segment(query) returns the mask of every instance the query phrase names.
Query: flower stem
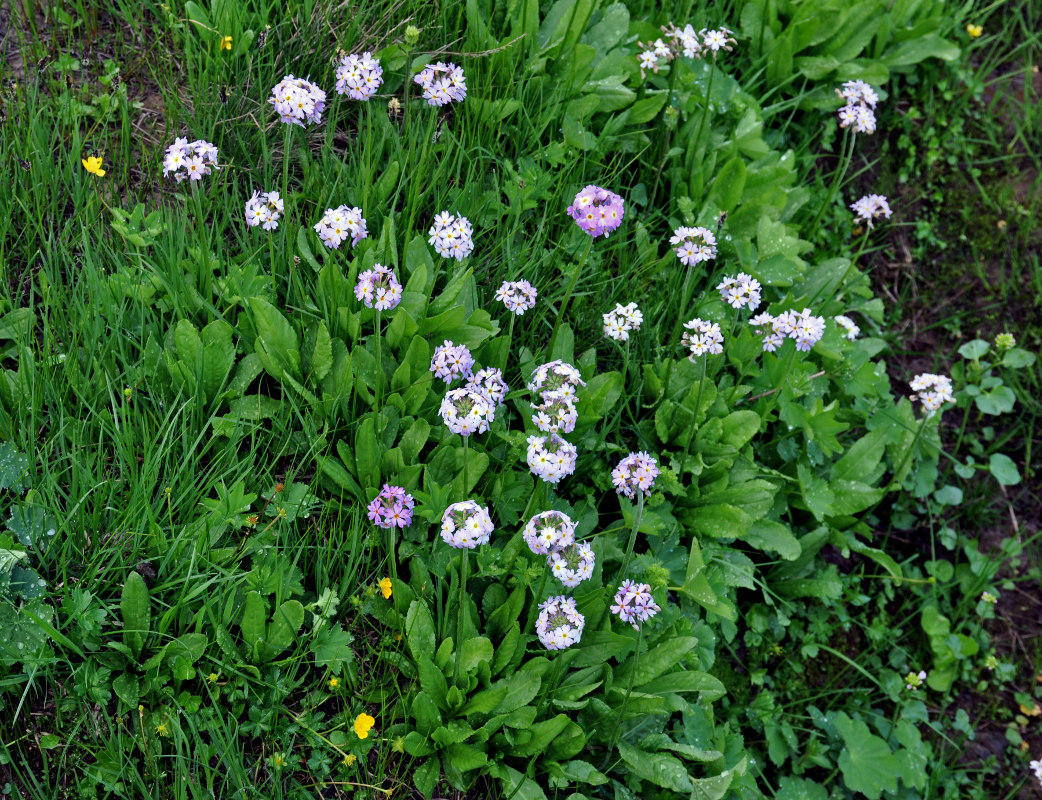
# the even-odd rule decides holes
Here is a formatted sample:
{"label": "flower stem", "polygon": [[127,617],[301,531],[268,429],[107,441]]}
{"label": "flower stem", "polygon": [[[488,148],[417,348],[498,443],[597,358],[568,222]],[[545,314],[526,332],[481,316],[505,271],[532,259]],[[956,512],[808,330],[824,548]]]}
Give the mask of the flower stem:
{"label": "flower stem", "polygon": [[376,386],[374,387],[376,391],[377,407],[381,407],[383,402],[383,383],[384,376],[382,358],[382,309],[376,309],[376,318],[375,322],[376,332],[376,339],[375,344],[377,368],[376,373]]}
{"label": "flower stem", "polygon": [[706,380],[708,353],[703,353],[702,358],[702,367],[699,387],[694,408],[695,418],[691,427],[691,433],[685,446],[678,477],[682,480],[687,460],[692,442],[697,433],[698,427],[698,415],[700,412],[700,405]]}
{"label": "flower stem", "polygon": [[639,663],[639,657],[642,643],[643,627],[641,626],[638,630],[638,636],[636,650],[634,656],[634,661],[633,668],[630,674],[626,692],[619,714],[615,729],[610,739],[606,755],[605,761],[601,768],[604,769],[611,757],[614,748],[620,734],[625,712],[632,692]]}
{"label": "flower stem", "polygon": [[[293,126],[289,124],[283,124],[283,139],[282,196],[284,207],[283,243],[282,252],[286,253],[290,252],[289,227],[289,218],[291,210],[288,194],[288,185],[289,163],[292,140]],[[290,300],[295,270],[295,264],[291,255],[288,259],[289,274],[287,283],[286,294],[287,306]]]}
{"label": "flower stem", "polygon": [[465,495],[470,493],[469,482],[469,436],[463,436],[463,479],[464,477],[463,492]]}
{"label": "flower stem", "polygon": [[468,565],[469,548],[461,548],[461,559],[459,589],[459,599],[455,649],[456,647],[456,655],[454,671],[454,684],[458,685],[460,676],[462,644],[463,640],[463,623],[465,611],[466,585]]}
{"label": "flower stem", "polygon": [[769,396],[767,407],[764,412],[760,415],[762,419],[766,420],[774,408],[781,393],[781,389],[784,385],[787,378],[793,366],[797,351],[794,344],[789,356],[783,375],[775,392]]}
{"label": "flower stem", "polygon": [[813,220],[807,229],[813,231],[820,221],[826,209],[830,204],[849,166],[852,157],[854,142],[854,136],[847,127],[844,131],[844,144],[841,162],[825,200],[819,208]]}
{"label": "flower stem", "polygon": [[620,574],[620,579],[624,579],[632,556],[638,531],[642,518],[644,506],[644,491],[637,489],[637,507],[631,532],[628,542],[624,560]]}

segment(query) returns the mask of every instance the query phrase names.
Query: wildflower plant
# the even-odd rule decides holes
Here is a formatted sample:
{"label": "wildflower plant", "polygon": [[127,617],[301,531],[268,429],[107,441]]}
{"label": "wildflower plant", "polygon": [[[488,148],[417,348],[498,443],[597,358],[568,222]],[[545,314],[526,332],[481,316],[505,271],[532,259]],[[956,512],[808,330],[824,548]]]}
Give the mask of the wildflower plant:
{"label": "wildflower plant", "polygon": [[412,523],[415,505],[414,498],[401,487],[384,484],[379,494],[367,507],[369,519],[377,526],[383,528],[406,528]]}
{"label": "wildflower plant", "polygon": [[850,206],[857,217],[867,223],[868,228],[872,228],[875,221],[881,217],[886,219],[890,218],[892,213],[886,197],[878,194],[870,194],[860,198]]}
{"label": "wildflower plant", "polygon": [[462,436],[467,437],[473,434],[486,432],[495,416],[495,402],[484,393],[463,388],[449,390],[443,398],[439,413],[449,430]]}
{"label": "wildflower plant", "polygon": [[460,260],[470,255],[474,250],[473,237],[473,227],[465,217],[445,211],[435,215],[433,226],[428,230],[429,242],[442,257]]}
{"label": "wildflower plant", "polygon": [[585,542],[578,542],[566,547],[552,551],[548,557],[548,564],[552,575],[566,587],[573,588],[592,576],[595,565],[595,557],[591,546]]}
{"label": "wildflower plant", "polygon": [[163,171],[164,176],[171,175],[178,183],[185,180],[198,181],[219,168],[217,164],[218,154],[217,148],[209,142],[200,139],[189,143],[186,138],[176,138],[174,143],[167,148],[164,159]]}
{"label": "wildflower plant", "polygon": [[412,79],[423,89],[422,97],[430,106],[439,107],[455,102],[459,103],[464,101],[467,95],[466,79],[462,68],[450,62],[438,62],[427,66]]}
{"label": "wildflower plant", "polygon": [[265,192],[255,191],[247,201],[245,207],[245,217],[247,225],[251,227],[261,227],[266,231],[278,229],[278,223],[284,210],[284,202],[277,191],[271,191]]}
{"label": "wildflower plant", "polygon": [[702,227],[681,226],[675,230],[670,239],[670,243],[681,263],[687,266],[705,262],[716,258],[718,253],[715,235],[709,229]]}
{"label": "wildflower plant", "polygon": [[861,79],[844,82],[841,89],[835,90],[846,103],[838,112],[840,127],[844,128],[851,127],[855,133],[861,133],[870,134],[875,132],[876,126],[875,109],[879,98],[875,90]]}
{"label": "wildflower plant", "polygon": [[546,436],[528,436],[527,463],[532,472],[543,481],[554,484],[559,483],[561,479],[574,473],[578,454],[577,448],[557,434],[552,433]]}
{"label": "wildflower plant", "polygon": [[326,93],[308,79],[297,78],[290,73],[273,87],[268,100],[283,123],[303,127],[319,124],[325,107]]}
{"label": "wildflower plant", "polygon": [[929,415],[940,409],[947,402],[954,402],[952,382],[948,376],[928,373],[924,373],[915,376],[909,385],[915,393],[912,398],[918,398]]}
{"label": "wildflower plant", "polygon": [[528,310],[534,308],[538,294],[534,286],[527,280],[519,281],[505,281],[496,292],[495,299],[500,302],[516,316],[521,316]]}
{"label": "wildflower plant", "polygon": [[640,630],[641,625],[656,615],[661,609],[653,598],[650,585],[643,583],[638,583],[628,579],[623,581],[614,598],[614,602],[610,609],[611,613],[619,617],[621,621],[632,626],[636,630]]}
{"label": "wildflower plant", "polygon": [[537,514],[527,521],[522,533],[523,539],[533,553],[537,555],[548,555],[569,547],[575,543],[575,524],[567,514],[554,510],[549,510]]}
{"label": "wildflower plant", "polygon": [[402,295],[402,287],[395,276],[392,269],[377,263],[371,268],[364,271],[360,274],[354,291],[356,298],[370,308],[374,308],[378,310],[392,310],[400,303]]}
{"label": "wildflower plant", "polygon": [[313,226],[321,241],[330,249],[337,249],[350,238],[352,247],[368,236],[367,224],[360,208],[342,205],[335,208],[328,208],[320,220]]}
{"label": "wildflower plant", "polygon": [[447,339],[443,344],[435,347],[429,370],[434,373],[434,377],[443,380],[447,385],[460,378],[469,379],[472,375],[475,361],[469,349],[463,344],[457,345]]}
{"label": "wildflower plant", "polygon": [[361,54],[345,54],[341,58],[335,74],[336,78],[335,90],[338,94],[345,95],[354,100],[366,101],[375,95],[378,89],[383,83],[383,71],[379,61],[370,52],[366,51]]}
{"label": "wildflower plant", "polygon": [[603,330],[606,337],[617,341],[628,341],[630,337],[630,331],[638,331],[643,321],[643,316],[636,303],[631,302],[624,306],[618,303],[613,310],[603,314]]}
{"label": "wildflower plant", "polygon": [[581,229],[593,238],[606,237],[621,225],[624,215],[624,202],[621,196],[611,191],[595,185],[588,185],[575,196],[572,204],[567,208],[567,212]]}
{"label": "wildflower plant", "polygon": [[540,611],[536,624],[536,632],[541,643],[547,650],[562,650],[579,642],[585,626],[585,618],[578,610],[573,598],[561,595],[550,597],[539,606]]}
{"label": "wildflower plant", "polygon": [[441,525],[441,537],[450,547],[469,550],[488,543],[494,527],[487,507],[480,506],[475,500],[466,500],[451,504],[443,513]]}
{"label": "wildflower plant", "polygon": [[505,401],[509,388],[500,369],[491,367],[486,367],[470,374],[464,387],[469,391],[481,394],[487,398],[495,407],[501,406]]}

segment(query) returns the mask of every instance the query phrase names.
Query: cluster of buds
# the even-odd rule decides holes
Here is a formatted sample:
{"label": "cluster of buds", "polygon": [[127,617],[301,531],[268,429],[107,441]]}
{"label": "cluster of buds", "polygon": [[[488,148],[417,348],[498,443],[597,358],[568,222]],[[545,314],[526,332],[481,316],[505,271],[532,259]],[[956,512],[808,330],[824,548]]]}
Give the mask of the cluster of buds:
{"label": "cluster of buds", "polygon": [[633,626],[633,628],[639,630],[641,625],[655,615],[661,610],[652,597],[650,585],[642,583],[638,584],[630,580],[624,580],[614,598],[614,604],[610,608],[611,613],[615,614],[624,622]]}
{"label": "cluster of buds", "polygon": [[365,101],[372,97],[383,83],[383,70],[378,60],[374,58],[370,52],[363,52],[360,56],[356,54],[347,54],[342,56],[339,65],[336,70],[336,79],[335,90],[340,94],[356,100]]}
{"label": "cluster of buds", "polygon": [[717,287],[724,302],[736,309],[746,308],[755,309],[761,303],[761,285],[756,279],[744,273],[740,273],[736,276],[726,276]]}
{"label": "cluster of buds", "polygon": [[545,482],[556,484],[564,477],[574,473],[577,457],[576,447],[556,434],[546,436],[528,436],[527,463],[533,473]]}
{"label": "cluster of buds", "polygon": [[442,401],[439,413],[449,430],[463,436],[486,432],[494,419],[496,406],[490,398],[483,393],[463,388],[448,390]]}
{"label": "cluster of buds", "polygon": [[656,459],[645,451],[631,453],[620,461],[611,473],[613,485],[618,493],[632,499],[636,498],[638,493],[646,494],[650,492],[656,479],[660,473]]}
{"label": "cluster of buds", "polygon": [[948,376],[925,373],[916,376],[910,383],[911,389],[916,393],[913,398],[919,398],[927,412],[937,411],[946,402],[954,402],[952,382]]}
{"label": "cluster of buds", "polygon": [[867,227],[871,229],[875,220],[881,217],[889,219],[892,213],[885,195],[871,194],[862,197],[850,205],[856,216],[867,223]]}
{"label": "cluster of buds", "polygon": [[475,361],[468,348],[464,344],[457,345],[447,339],[443,345],[436,346],[432,359],[430,370],[434,373],[435,377],[443,380],[447,384],[451,384],[456,378],[471,378]]}
{"label": "cluster of buds", "polygon": [[615,193],[594,185],[588,185],[576,195],[571,206],[566,209],[581,229],[595,238],[602,235],[606,237],[620,226],[624,215],[624,202],[622,197]]}
{"label": "cluster of buds", "polygon": [[921,670],[917,673],[911,671],[905,678],[907,688],[912,691],[917,691],[924,683],[927,677],[926,671]]}
{"label": "cluster of buds", "polygon": [[860,333],[860,328],[855,322],[845,315],[836,315],[834,320],[838,326],[844,329],[846,337],[849,341],[854,341]]}
{"label": "cluster of buds", "polygon": [[367,225],[360,208],[342,205],[336,208],[327,208],[322,218],[313,227],[321,240],[329,249],[338,249],[343,242],[350,238],[352,246],[356,245],[360,241],[368,237]]}
{"label": "cluster of buds", "polygon": [[277,191],[261,192],[255,191],[245,205],[245,217],[248,226],[253,227],[262,226],[264,230],[268,231],[276,229],[284,209],[284,202]]}
{"label": "cluster of buds", "polygon": [[585,624],[585,618],[578,612],[574,599],[563,596],[552,596],[539,605],[540,613],[536,622],[536,631],[541,642],[548,650],[562,650],[579,641]]}
{"label": "cluster of buds", "polygon": [[710,260],[717,256],[716,238],[711,231],[703,227],[690,227],[682,226],[675,230],[670,242],[682,264],[688,266]]}
{"label": "cluster of buds", "polygon": [[707,321],[700,318],[695,318],[683,324],[687,330],[682,337],[682,344],[689,349],[689,358],[692,362],[704,355],[720,355],[723,351],[723,343],[724,339],[719,324]]}
{"label": "cluster of buds", "polygon": [[873,88],[861,80],[846,81],[841,88],[836,90],[840,97],[846,101],[846,105],[841,108],[838,113],[840,127],[844,128],[853,126],[855,133],[874,133],[876,126],[874,109],[878,101],[878,96]]}
{"label": "cluster of buds", "polygon": [[471,254],[474,248],[472,236],[473,230],[471,223],[465,217],[451,214],[447,210],[434,216],[434,223],[428,232],[429,242],[442,257],[461,260]]}
{"label": "cluster of buds", "polygon": [[482,544],[488,543],[494,527],[487,507],[480,506],[472,499],[451,504],[445,511],[442,518],[441,535],[444,541],[453,548],[473,549]]}
{"label": "cluster of buds", "polygon": [[405,492],[404,488],[385,484],[375,499],[367,506],[368,518],[376,525],[383,528],[404,528],[411,524],[414,510],[414,498]]}
{"label": "cluster of buds", "polygon": [[368,307],[378,310],[389,310],[394,308],[400,303],[402,296],[402,286],[396,278],[391,268],[375,263],[373,268],[363,271],[359,276],[355,289],[356,298]]}
{"label": "cluster of buds", "polygon": [[749,322],[756,330],[757,334],[763,336],[763,351],[774,352],[788,338],[795,340],[797,350],[807,352],[823,337],[825,329],[825,321],[823,317],[812,315],[809,309],[805,308],[800,312],[790,310],[775,316],[765,312],[753,317]]}
{"label": "cluster of buds", "polygon": [[533,553],[537,555],[549,555],[555,552],[571,546],[575,543],[575,524],[567,514],[554,510],[549,510],[537,514],[530,519],[523,530],[522,535],[525,542]]}
{"label": "cluster of buds", "polygon": [[305,123],[317,124],[321,122],[321,114],[325,107],[326,93],[315,84],[305,79],[299,79],[291,75],[286,75],[272,90],[269,102],[279,115],[281,122],[305,127]]}
{"label": "cluster of buds", "polygon": [[630,332],[639,329],[643,321],[643,315],[636,303],[632,302],[624,306],[618,303],[612,311],[603,314],[603,331],[606,336],[617,341],[628,341]]}
{"label": "cluster of buds", "polygon": [[595,566],[595,557],[592,549],[587,542],[577,542],[568,547],[552,552],[548,558],[548,565],[553,575],[566,587],[573,588],[591,577]]}
{"label": "cluster of buds", "polygon": [[730,30],[723,28],[713,30],[705,29],[696,32],[690,24],[680,28],[671,23],[662,27],[665,39],[661,38],[645,43],[637,42],[641,50],[637,57],[640,65],[642,77],[648,69],[657,72],[661,63],[668,63],[681,56],[689,58],[701,58],[710,52],[715,60],[721,50],[731,51],[737,42]]}
{"label": "cluster of buds", "polygon": [[195,182],[218,168],[217,164],[218,150],[214,145],[204,140],[197,140],[189,143],[186,138],[179,137],[166,151],[164,159],[164,176],[171,174],[179,183],[187,178]]}
{"label": "cluster of buds", "polygon": [[474,372],[467,380],[465,387],[470,391],[482,394],[497,407],[504,403],[509,387],[505,381],[501,370],[497,368],[486,367]]}
{"label": "cluster of buds", "polygon": [[413,80],[423,88],[423,97],[430,106],[443,106],[452,102],[462,102],[466,97],[467,89],[463,69],[452,63],[437,62],[424,68]]}
{"label": "cluster of buds", "polygon": [[526,280],[519,281],[505,281],[496,292],[495,299],[503,303],[505,307],[519,317],[536,305],[537,292],[534,286]]}

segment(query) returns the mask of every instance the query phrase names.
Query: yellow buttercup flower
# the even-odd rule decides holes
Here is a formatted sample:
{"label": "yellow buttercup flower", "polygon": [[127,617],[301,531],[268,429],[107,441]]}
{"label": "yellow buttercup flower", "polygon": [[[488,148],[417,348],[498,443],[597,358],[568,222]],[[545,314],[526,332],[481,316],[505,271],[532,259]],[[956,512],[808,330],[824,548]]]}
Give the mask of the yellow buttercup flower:
{"label": "yellow buttercup flower", "polygon": [[221,38],[220,45],[220,50],[232,50],[233,36],[225,36]]}
{"label": "yellow buttercup flower", "polygon": [[378,585],[385,599],[389,599],[392,595],[392,583],[390,578],[386,577],[381,579]]}
{"label": "yellow buttercup flower", "polygon": [[368,737],[370,731],[375,724],[375,718],[363,712],[356,719],[353,726],[356,733],[360,739],[364,739]]}
{"label": "yellow buttercup flower", "polygon": [[981,36],[983,32],[983,27],[979,25],[967,24],[966,30],[970,37],[976,38]]}
{"label": "yellow buttercup flower", "polygon": [[357,761],[357,757],[353,754],[348,754],[343,757],[342,763],[346,766],[353,765]]}
{"label": "yellow buttercup flower", "polygon": [[338,678],[334,676],[329,679],[328,683],[329,689],[334,691],[338,689],[340,682]]}
{"label": "yellow buttercup flower", "polygon": [[86,159],[81,160],[83,167],[90,173],[103,178],[107,172],[101,168],[103,159],[99,156],[93,156]]}

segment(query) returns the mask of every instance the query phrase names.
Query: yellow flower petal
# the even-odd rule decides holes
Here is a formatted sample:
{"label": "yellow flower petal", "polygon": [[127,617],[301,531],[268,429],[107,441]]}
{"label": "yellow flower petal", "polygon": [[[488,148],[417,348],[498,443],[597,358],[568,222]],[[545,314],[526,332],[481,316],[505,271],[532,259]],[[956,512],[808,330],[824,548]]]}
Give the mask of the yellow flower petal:
{"label": "yellow flower petal", "polygon": [[363,712],[356,719],[353,726],[356,733],[360,739],[364,739],[368,737],[369,732],[375,724],[375,718]]}
{"label": "yellow flower petal", "polygon": [[221,38],[220,47],[221,50],[232,50],[233,37],[229,36],[225,36]]}
{"label": "yellow flower petal", "polygon": [[981,36],[983,32],[983,27],[979,25],[967,24],[966,30],[970,37],[976,38]]}
{"label": "yellow flower petal", "polygon": [[105,177],[106,171],[101,168],[103,159],[99,156],[93,156],[86,159],[81,160],[83,167],[90,173],[98,176],[99,177]]}
{"label": "yellow flower petal", "polygon": [[379,581],[379,587],[385,599],[389,599],[392,595],[392,581],[387,577],[384,578]]}

